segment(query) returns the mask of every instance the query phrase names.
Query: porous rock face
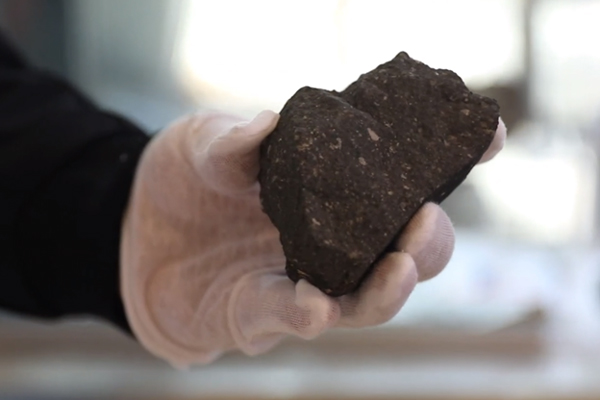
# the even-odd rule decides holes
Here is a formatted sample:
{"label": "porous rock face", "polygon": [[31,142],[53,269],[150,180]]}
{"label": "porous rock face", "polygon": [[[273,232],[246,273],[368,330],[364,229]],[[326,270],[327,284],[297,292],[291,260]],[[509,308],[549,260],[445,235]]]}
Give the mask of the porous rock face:
{"label": "porous rock face", "polygon": [[410,219],[425,202],[441,202],[462,182],[490,145],[498,125],[499,107],[495,101],[470,92],[459,76],[450,70],[433,69],[402,52],[392,60],[363,75],[342,92],[303,87],[283,107],[277,127],[261,146],[261,170],[259,177],[263,210],[278,229],[287,261],[286,272],[293,281],[305,279],[327,294],[336,297],[353,291],[382,255],[393,249],[394,242]]}

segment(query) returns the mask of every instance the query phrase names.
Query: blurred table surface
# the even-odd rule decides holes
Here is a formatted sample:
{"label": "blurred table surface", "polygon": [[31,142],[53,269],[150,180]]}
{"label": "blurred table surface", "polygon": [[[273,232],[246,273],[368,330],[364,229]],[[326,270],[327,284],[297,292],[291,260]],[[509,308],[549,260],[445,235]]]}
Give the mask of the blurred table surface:
{"label": "blurred table surface", "polygon": [[414,292],[396,321],[375,329],[337,330],[310,342],[289,339],[269,354],[252,358],[233,353],[210,365],[180,372],[150,355],[135,341],[108,325],[90,321],[45,323],[0,314],[0,399],[20,400],[45,399],[253,399],[410,399],[433,400],[477,399],[486,400],[533,400],[600,399],[600,303],[597,298],[600,251],[561,254],[488,244],[480,240],[463,238],[450,266],[453,274],[443,274]]}
{"label": "blurred table surface", "polygon": [[95,323],[73,323],[45,324],[9,318],[0,320],[0,399],[115,399],[126,398],[165,399],[362,399],[551,399],[600,399],[600,355],[567,338],[559,339],[541,335],[546,325],[538,312],[519,325],[494,333],[469,335],[457,332],[423,331],[390,327],[356,332],[351,331],[328,334],[310,343],[289,340],[270,354],[254,358],[232,354],[211,365],[187,371],[177,371],[150,356],[134,341],[108,326]]}

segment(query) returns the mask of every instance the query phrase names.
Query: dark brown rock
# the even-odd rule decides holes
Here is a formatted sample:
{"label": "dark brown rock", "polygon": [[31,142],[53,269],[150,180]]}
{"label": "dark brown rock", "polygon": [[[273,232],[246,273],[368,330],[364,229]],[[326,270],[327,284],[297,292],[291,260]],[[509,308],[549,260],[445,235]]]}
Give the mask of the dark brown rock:
{"label": "dark brown rock", "polygon": [[461,183],[491,143],[498,123],[499,107],[495,101],[470,92],[459,77],[453,71],[432,69],[403,52],[389,62],[362,76],[341,93],[305,87],[299,90],[283,107],[277,128],[261,146],[261,199],[264,210],[278,229],[287,261],[286,272],[293,281],[304,278],[327,294],[337,296],[353,291],[380,257],[392,249],[394,241],[410,219],[425,202],[441,202]]}

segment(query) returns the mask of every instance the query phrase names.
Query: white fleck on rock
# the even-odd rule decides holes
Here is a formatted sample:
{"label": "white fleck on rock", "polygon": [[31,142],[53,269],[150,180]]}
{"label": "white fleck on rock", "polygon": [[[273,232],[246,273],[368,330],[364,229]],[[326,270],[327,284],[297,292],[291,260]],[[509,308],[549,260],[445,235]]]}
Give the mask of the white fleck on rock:
{"label": "white fleck on rock", "polygon": [[368,129],[368,133],[372,140],[375,141],[379,141],[380,139],[380,137],[376,134],[377,133],[370,128],[366,128]]}
{"label": "white fleck on rock", "polygon": [[314,218],[312,218],[312,223],[317,226],[321,226],[321,223],[317,220]]}
{"label": "white fleck on rock", "polygon": [[367,165],[366,161],[363,157],[359,157],[358,160],[361,165]]}
{"label": "white fleck on rock", "polygon": [[330,147],[332,149],[341,149],[342,145],[342,140],[340,138],[336,138],[336,144],[331,144]]}
{"label": "white fleck on rock", "polygon": [[356,259],[360,257],[361,255],[362,254],[358,251],[352,251],[347,255],[352,259]]}
{"label": "white fleck on rock", "polygon": [[470,112],[470,110],[468,109],[462,109],[460,112],[466,116],[469,116]]}

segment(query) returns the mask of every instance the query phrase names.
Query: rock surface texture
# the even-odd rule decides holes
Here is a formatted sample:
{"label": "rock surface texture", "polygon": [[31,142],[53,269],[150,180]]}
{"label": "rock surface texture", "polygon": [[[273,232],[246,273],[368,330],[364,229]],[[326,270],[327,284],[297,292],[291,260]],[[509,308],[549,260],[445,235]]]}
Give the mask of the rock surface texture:
{"label": "rock surface texture", "polygon": [[278,229],[287,261],[286,272],[293,281],[305,279],[328,295],[339,296],[354,291],[371,268],[385,252],[392,250],[393,243],[410,219],[425,202],[441,202],[462,182],[487,149],[493,139],[499,118],[499,107],[495,101],[470,92],[459,76],[450,70],[433,69],[402,52],[392,60],[363,75],[342,92],[303,87],[282,108],[278,125],[261,146],[261,171],[259,177],[263,210]]}

